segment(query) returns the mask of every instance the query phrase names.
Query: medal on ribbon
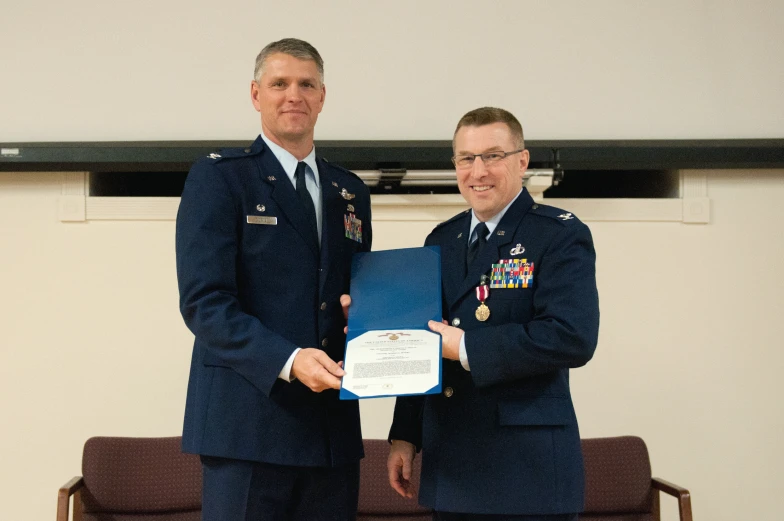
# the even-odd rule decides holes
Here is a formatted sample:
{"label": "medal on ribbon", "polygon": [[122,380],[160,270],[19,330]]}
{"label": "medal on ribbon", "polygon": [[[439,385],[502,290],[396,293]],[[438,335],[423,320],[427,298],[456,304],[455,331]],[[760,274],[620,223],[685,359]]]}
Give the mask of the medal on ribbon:
{"label": "medal on ribbon", "polygon": [[479,300],[480,304],[475,313],[476,318],[481,322],[486,321],[490,315],[490,311],[485,302],[489,295],[489,288],[487,284],[487,278],[484,274],[480,281],[480,285],[475,288],[477,299]]}

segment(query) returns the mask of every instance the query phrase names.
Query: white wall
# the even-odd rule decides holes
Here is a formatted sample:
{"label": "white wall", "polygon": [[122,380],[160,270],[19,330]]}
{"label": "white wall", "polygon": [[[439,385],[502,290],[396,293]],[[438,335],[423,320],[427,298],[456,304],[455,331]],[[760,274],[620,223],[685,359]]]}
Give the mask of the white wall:
{"label": "white wall", "polygon": [[[708,172],[708,188],[713,210],[710,224],[590,222],[598,253],[598,279],[602,314],[599,346],[593,361],[572,373],[573,391],[584,437],[630,434],[642,436],[649,445],[654,474],[692,489],[696,519],[773,521],[779,519],[778,491],[784,489],[784,450],[778,441],[784,422],[782,394],[784,307],[778,264],[784,255],[780,229],[784,216],[784,170],[762,172],[740,171]],[[174,261],[174,221],[123,221],[59,223],[56,204],[62,187],[61,174],[36,173],[0,175],[0,317],[0,411],[3,423],[0,439],[0,490],[5,499],[3,519],[36,520],[54,516],[56,489],[79,471],[83,441],[94,435],[151,436],[180,434],[192,339],[178,314]],[[400,210],[400,219],[375,222],[375,249],[419,245],[435,222],[405,220],[407,210]],[[392,403],[388,399],[362,402],[363,427],[366,438],[386,438]],[[676,519],[670,502],[663,501],[667,521]]]}
{"label": "white wall", "polygon": [[460,115],[480,105],[498,105],[513,111],[522,119],[530,139],[781,137],[784,133],[784,63],[782,59],[784,3],[779,0],[659,0],[655,2],[611,0],[541,2],[534,0],[402,0],[387,2],[293,0],[289,1],[231,0],[219,3],[205,0],[72,1],[27,0],[3,3],[0,21],[0,115],[0,142],[29,141],[250,139],[258,133],[258,120],[249,103],[249,86],[256,54],[267,42],[290,35],[310,40],[326,60],[327,102],[316,134],[319,139],[447,139]]}

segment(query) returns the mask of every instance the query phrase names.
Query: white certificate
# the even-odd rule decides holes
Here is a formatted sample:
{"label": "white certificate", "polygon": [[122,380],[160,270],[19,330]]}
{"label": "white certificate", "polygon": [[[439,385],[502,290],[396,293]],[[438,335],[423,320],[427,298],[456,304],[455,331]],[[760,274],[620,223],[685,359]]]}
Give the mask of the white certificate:
{"label": "white certificate", "polygon": [[344,366],[346,373],[342,381],[341,396],[347,396],[346,391],[360,398],[435,393],[440,391],[441,365],[441,335],[425,330],[415,330],[375,330],[366,332],[347,342]]}

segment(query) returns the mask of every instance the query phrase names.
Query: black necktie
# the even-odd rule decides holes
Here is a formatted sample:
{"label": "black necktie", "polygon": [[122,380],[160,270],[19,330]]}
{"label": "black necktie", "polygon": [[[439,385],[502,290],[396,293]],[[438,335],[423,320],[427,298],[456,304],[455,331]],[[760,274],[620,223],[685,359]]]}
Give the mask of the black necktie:
{"label": "black necktie", "polygon": [[476,256],[483,248],[487,242],[488,229],[485,223],[481,222],[475,227],[477,238],[469,245],[467,253],[467,263],[469,267]]}
{"label": "black necktie", "polygon": [[316,214],[312,197],[307,189],[305,181],[306,175],[306,163],[302,162],[299,162],[295,172],[296,190],[301,201],[304,207],[304,213],[306,218],[311,224],[312,229],[317,239],[318,237]]}

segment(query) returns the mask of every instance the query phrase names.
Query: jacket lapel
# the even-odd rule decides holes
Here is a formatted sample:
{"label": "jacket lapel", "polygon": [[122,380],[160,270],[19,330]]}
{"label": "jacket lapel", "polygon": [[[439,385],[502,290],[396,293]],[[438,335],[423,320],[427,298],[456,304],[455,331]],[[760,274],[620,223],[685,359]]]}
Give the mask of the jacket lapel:
{"label": "jacket lapel", "polygon": [[446,269],[442,269],[442,286],[444,289],[444,296],[449,306],[459,297],[459,292],[465,279],[468,236],[471,219],[471,214],[469,210],[464,217],[457,222],[458,226],[454,227],[452,234],[441,246],[442,264]]}
{"label": "jacket lapel", "polygon": [[323,292],[324,284],[328,277],[330,267],[329,259],[342,259],[341,250],[343,245],[344,231],[342,215],[346,209],[346,202],[332,183],[337,181],[329,165],[318,157],[317,162],[321,184],[322,202],[322,232],[321,255],[320,293]]}
{"label": "jacket lapel", "polygon": [[[459,289],[448,300],[448,304],[451,308],[460,298],[480,284],[481,275],[490,273],[493,264],[502,258],[507,258],[511,255],[505,255],[506,247],[511,243],[520,222],[533,203],[533,199],[524,187],[523,191],[509,208],[490,237],[485,247],[467,268],[466,278],[455,286]],[[470,226],[470,218],[468,226]]]}
{"label": "jacket lapel", "polygon": [[305,217],[303,207],[294,187],[275,156],[264,144],[260,138],[262,150],[257,157],[257,164],[262,181],[272,186],[271,196],[292,226],[301,236],[315,255],[319,256],[318,239],[309,222]]}

